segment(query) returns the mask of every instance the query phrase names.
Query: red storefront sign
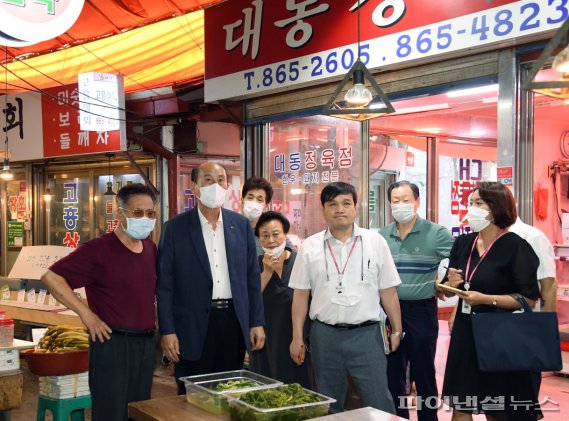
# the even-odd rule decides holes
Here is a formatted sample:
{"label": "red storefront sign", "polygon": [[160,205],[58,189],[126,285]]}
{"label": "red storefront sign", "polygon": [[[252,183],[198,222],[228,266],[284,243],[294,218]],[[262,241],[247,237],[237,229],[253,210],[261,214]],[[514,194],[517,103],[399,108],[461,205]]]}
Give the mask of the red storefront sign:
{"label": "red storefront sign", "polygon": [[410,151],[406,151],[406,167],[414,167],[414,163],[415,157],[414,153]]}
{"label": "red storefront sign", "polygon": [[510,167],[497,167],[497,181],[507,186],[512,186],[513,176],[513,167],[509,166]]}
{"label": "red storefront sign", "polygon": [[79,117],[79,96],[77,90],[77,85],[68,85],[66,86],[46,89],[47,95],[42,95],[41,101],[43,133],[43,157],[51,157],[86,154],[121,150],[121,140],[120,131],[98,132],[80,130]]}
{"label": "red storefront sign", "polygon": [[[235,97],[243,97],[345,74],[357,57],[357,0],[315,0],[293,1],[233,0],[205,10],[205,43],[207,53],[205,59],[205,91],[206,101]],[[505,42],[521,43],[525,37],[554,30],[569,16],[569,5],[561,0],[471,0],[463,3],[453,0],[439,0],[432,2],[421,0],[361,0],[361,59],[368,68],[378,68],[397,63]]]}

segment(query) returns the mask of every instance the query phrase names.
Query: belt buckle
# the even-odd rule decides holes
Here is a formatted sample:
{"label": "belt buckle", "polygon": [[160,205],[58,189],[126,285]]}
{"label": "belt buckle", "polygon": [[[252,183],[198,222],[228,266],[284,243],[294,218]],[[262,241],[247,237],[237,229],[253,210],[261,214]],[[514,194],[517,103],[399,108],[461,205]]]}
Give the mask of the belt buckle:
{"label": "belt buckle", "polygon": [[213,300],[212,303],[212,307],[216,308],[217,309],[225,309],[230,307],[230,301],[227,299],[221,299],[217,300]]}

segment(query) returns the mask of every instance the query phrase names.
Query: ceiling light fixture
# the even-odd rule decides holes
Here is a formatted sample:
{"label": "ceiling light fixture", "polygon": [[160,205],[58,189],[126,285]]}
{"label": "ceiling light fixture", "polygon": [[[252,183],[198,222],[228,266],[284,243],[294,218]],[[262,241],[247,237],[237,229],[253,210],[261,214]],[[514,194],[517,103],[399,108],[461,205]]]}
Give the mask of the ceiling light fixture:
{"label": "ceiling light fixture", "polygon": [[569,46],[566,46],[555,58],[552,67],[557,71],[561,73],[569,73]]}
{"label": "ceiling light fixture", "polygon": [[[360,10],[365,0],[357,0],[357,51],[358,57],[353,65],[329,99],[322,112],[325,115],[352,120],[363,121],[378,117],[395,111],[391,103],[361,60],[360,35]],[[353,86],[349,88],[341,100],[340,97],[341,92],[353,77]],[[366,86],[366,79],[371,86]]]}
{"label": "ceiling light fixture", "polygon": [[4,64],[5,76],[5,93],[4,114],[5,124],[4,128],[5,138],[5,150],[2,170],[0,173],[0,178],[5,181],[13,179],[14,175],[10,169],[10,166],[8,157],[9,153],[8,142],[8,97],[7,72],[8,74],[7,66],[8,48],[9,47],[5,46],[5,60]]}
{"label": "ceiling light fixture", "polygon": [[113,184],[111,180],[111,159],[116,154],[108,152],[104,154],[108,159],[108,180],[106,184],[107,188],[107,190],[102,194],[106,196],[112,196],[117,194],[113,191]]}
{"label": "ceiling light fixture", "polygon": [[449,109],[450,107],[448,103],[442,103],[438,104],[432,104],[420,106],[403,108],[398,108],[395,114],[399,115],[400,114],[407,114],[423,112],[440,110]]}
{"label": "ceiling light fixture", "polygon": [[[529,90],[552,97],[563,99],[569,99],[569,18],[567,18],[548,43],[538,58],[533,64],[528,74],[527,78],[522,85],[523,89]],[[549,67],[545,65],[553,58],[552,68],[555,80],[545,80],[537,81],[537,76],[540,71]],[[557,50],[561,52],[556,54]]]}
{"label": "ceiling light fixture", "polygon": [[498,84],[490,84],[492,85],[487,85],[470,88],[455,90],[447,92],[447,97],[452,98],[480,94],[482,93],[495,92],[498,90]]}

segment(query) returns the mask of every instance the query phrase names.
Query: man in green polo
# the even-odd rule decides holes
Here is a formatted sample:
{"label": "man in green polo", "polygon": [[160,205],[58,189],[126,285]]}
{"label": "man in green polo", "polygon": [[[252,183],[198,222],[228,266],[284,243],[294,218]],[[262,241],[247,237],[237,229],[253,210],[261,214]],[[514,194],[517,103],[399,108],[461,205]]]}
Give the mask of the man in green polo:
{"label": "man in green polo", "polygon": [[387,372],[389,388],[396,406],[398,416],[409,419],[409,413],[406,403],[406,367],[410,364],[411,376],[417,387],[417,412],[419,421],[437,420],[438,396],[434,363],[438,333],[437,292],[435,288],[435,280],[440,261],[448,257],[454,240],[449,231],[444,227],[421,218],[416,214],[420,204],[419,190],[416,185],[407,181],[399,181],[389,186],[388,195],[393,217],[396,222],[381,229],[380,233],[386,239],[402,282],[397,288],[400,300],[404,337],[398,350],[388,356]]}

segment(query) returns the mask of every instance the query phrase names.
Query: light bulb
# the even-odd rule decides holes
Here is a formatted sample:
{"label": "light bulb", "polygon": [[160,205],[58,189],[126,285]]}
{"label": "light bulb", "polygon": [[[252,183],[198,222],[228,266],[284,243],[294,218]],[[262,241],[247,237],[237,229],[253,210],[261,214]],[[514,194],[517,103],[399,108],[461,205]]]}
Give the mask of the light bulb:
{"label": "light bulb", "polygon": [[13,179],[14,176],[10,169],[10,167],[8,159],[4,159],[3,166],[3,168],[0,174],[0,178],[3,180],[9,180]]}
{"label": "light bulb", "polygon": [[372,99],[372,95],[368,88],[361,84],[354,84],[346,93],[344,98],[347,103],[352,106],[357,107],[363,107],[367,105]]}
{"label": "light bulb", "polygon": [[48,186],[45,191],[43,195],[43,197],[46,202],[50,202],[52,197],[51,191],[49,187],[50,186]]}
{"label": "light bulb", "polygon": [[360,70],[356,70],[353,74],[354,85],[347,91],[344,97],[345,101],[352,107],[364,107],[372,101],[373,97],[371,93],[368,88],[364,84],[364,73]]}
{"label": "light bulb", "polygon": [[561,73],[569,73],[569,45],[568,45],[556,56],[553,62],[553,68],[557,71]]}

